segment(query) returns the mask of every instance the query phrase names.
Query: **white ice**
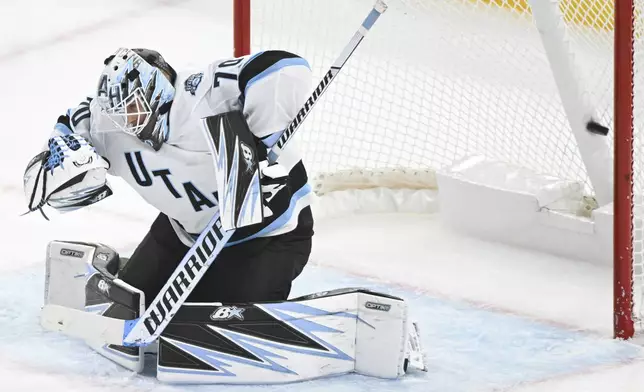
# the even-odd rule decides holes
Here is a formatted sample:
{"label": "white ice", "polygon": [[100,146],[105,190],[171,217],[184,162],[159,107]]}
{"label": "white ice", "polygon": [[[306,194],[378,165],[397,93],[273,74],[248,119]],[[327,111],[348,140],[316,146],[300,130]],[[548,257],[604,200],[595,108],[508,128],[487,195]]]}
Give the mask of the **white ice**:
{"label": "white ice", "polygon": [[[644,389],[644,353],[639,345],[611,340],[612,272],[609,268],[469,238],[442,227],[437,215],[399,214],[348,215],[317,222],[311,265],[295,283],[294,294],[347,286],[367,286],[401,295],[410,301],[415,317],[420,321],[430,360],[430,372],[391,382],[355,376],[276,387],[226,387],[226,390],[288,390],[357,392],[362,390],[421,391],[638,391]],[[155,212],[124,184],[114,179],[115,195],[86,210],[63,215],[51,211],[49,223],[36,213],[20,217],[25,210],[21,182],[24,165],[41,148],[57,116],[92,92],[104,58],[119,46],[153,47],[162,52],[179,69],[231,56],[231,1],[207,2],[203,0],[150,0],[52,1],[0,2],[0,84],[3,88],[0,103],[2,123],[0,165],[1,224],[0,249],[0,372],[2,391],[157,391],[216,390],[222,387],[176,387],[160,384],[154,378],[134,375],[92,352],[82,344],[39,329],[38,314],[42,301],[45,244],[56,238],[105,242],[127,254],[144,234]]]}

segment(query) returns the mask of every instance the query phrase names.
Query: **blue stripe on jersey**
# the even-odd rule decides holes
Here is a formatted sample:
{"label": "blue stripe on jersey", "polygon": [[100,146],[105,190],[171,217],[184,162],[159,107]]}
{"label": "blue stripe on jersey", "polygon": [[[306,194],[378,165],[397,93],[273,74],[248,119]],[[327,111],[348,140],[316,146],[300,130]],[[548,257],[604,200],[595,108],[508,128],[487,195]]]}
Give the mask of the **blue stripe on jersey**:
{"label": "blue stripe on jersey", "polygon": [[306,184],[292,195],[288,209],[278,218],[270,224],[258,232],[245,238],[233,242],[229,242],[225,245],[226,247],[241,243],[264,235],[270,232],[278,229],[287,223],[291,218],[294,212],[297,201],[304,197],[312,192],[311,185]]}
{"label": "blue stripe on jersey", "polygon": [[263,78],[285,67],[290,66],[301,65],[305,66],[310,69],[310,66],[306,60],[302,58],[298,57],[288,58],[280,60],[251,79],[248,82],[244,91],[244,96],[246,96],[248,90],[251,85]]}
{"label": "blue stripe on jersey", "polygon": [[265,51],[261,51],[251,55],[244,66],[252,61],[258,56],[264,53],[265,53]]}
{"label": "blue stripe on jersey", "polygon": [[283,133],[282,131],[278,131],[278,132],[273,133],[266,137],[262,139],[262,141],[266,146],[270,148],[275,144],[282,134]]}
{"label": "blue stripe on jersey", "polygon": [[70,128],[69,128],[65,125],[61,123],[56,123],[55,127],[53,128],[57,131],[62,135],[68,135],[73,133]]}

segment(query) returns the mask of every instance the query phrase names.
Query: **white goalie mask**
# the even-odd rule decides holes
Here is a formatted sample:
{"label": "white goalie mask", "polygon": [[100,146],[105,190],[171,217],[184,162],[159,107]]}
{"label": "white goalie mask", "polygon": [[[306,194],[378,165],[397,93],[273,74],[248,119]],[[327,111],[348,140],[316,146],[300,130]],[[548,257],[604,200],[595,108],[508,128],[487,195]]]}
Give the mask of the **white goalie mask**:
{"label": "white goalie mask", "polygon": [[120,48],[117,52],[105,60],[106,67],[100,77],[96,97],[103,116],[109,119],[109,129],[99,129],[103,131],[117,129],[135,136],[155,149],[159,150],[163,142],[167,140],[168,132],[168,118],[170,107],[175,95],[174,81],[176,80],[176,72],[165,61],[158,52],[146,49],[130,49]]}

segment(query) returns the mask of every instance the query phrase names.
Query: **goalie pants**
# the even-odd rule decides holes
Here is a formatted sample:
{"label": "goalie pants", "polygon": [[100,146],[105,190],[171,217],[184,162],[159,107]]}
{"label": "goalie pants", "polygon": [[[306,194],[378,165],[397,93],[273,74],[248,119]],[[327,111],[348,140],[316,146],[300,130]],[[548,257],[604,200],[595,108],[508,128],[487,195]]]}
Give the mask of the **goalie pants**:
{"label": "goalie pants", "polygon": [[[309,207],[301,211],[297,228],[293,231],[277,236],[256,238],[223,249],[188,298],[187,302],[213,302],[236,303],[286,300],[290,292],[292,281],[300,274],[307,262],[310,255],[313,231],[313,221]],[[177,236],[166,215],[160,214],[153,223],[149,231],[118,275],[119,278],[144,292],[147,306],[162,288],[189,249]]]}

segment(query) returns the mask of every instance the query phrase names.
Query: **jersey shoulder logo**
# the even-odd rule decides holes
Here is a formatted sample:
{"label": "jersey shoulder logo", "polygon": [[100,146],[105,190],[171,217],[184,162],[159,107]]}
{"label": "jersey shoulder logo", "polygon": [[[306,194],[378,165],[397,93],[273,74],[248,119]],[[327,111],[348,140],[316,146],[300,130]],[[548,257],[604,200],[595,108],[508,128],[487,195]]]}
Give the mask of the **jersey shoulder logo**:
{"label": "jersey shoulder logo", "polygon": [[192,93],[190,94],[195,95],[195,93],[198,87],[201,82],[203,77],[203,73],[196,73],[198,74],[193,74],[191,75],[185,80],[184,85],[186,91]]}

